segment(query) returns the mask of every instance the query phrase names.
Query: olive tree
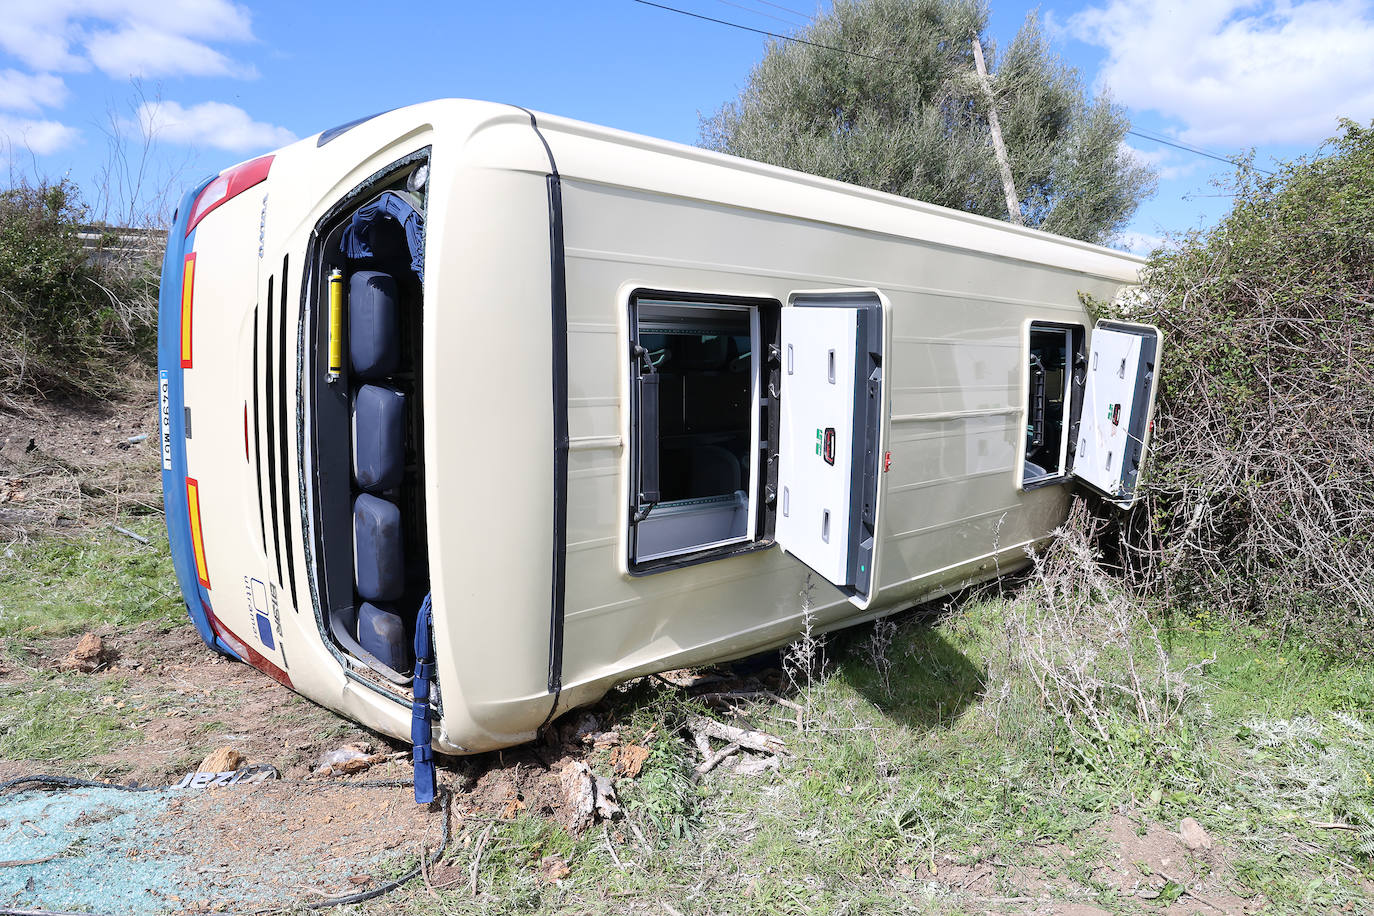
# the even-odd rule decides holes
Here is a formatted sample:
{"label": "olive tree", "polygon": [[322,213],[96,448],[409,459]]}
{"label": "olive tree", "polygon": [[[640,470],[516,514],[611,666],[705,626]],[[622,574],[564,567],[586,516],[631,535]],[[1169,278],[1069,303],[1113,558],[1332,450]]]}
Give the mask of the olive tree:
{"label": "olive tree", "polygon": [[975,66],[972,39],[978,35],[986,54],[991,89],[1025,225],[1093,242],[1106,242],[1125,226],[1141,200],[1154,191],[1155,173],[1125,150],[1122,142],[1129,124],[1122,109],[1103,94],[1090,99],[1077,72],[1054,56],[1033,13],[1004,52],[984,38],[988,10],[979,0],[841,0],[795,36],[799,41],[772,41],[738,98],[701,120],[701,144],[712,149],[987,216],[1008,218],[1007,200],[991,140],[988,97]]}

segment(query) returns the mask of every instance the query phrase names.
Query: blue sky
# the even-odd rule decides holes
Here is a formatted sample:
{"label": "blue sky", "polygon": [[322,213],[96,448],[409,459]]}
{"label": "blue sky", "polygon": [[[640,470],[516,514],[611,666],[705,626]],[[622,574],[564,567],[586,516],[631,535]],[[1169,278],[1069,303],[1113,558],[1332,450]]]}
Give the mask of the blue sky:
{"label": "blue sky", "polygon": [[[196,0],[0,0],[0,154],[13,174],[74,178],[111,219],[130,209],[130,198],[171,191],[235,162],[359,115],[437,97],[460,96],[504,101],[686,143],[697,140],[698,118],[737,94],[767,39],[622,0],[567,2],[441,3],[384,8],[377,3]],[[1259,166],[1309,151],[1336,130],[1339,115],[1369,123],[1374,109],[1374,0],[1051,0],[1038,4],[1000,0],[991,4],[990,39],[1005,47],[1031,8],[1039,8],[1057,53],[1080,71],[1087,86],[1112,92],[1141,130],[1227,155],[1254,147]],[[1230,173],[1229,166],[1132,136],[1130,150],[1160,168],[1159,192],[1141,207],[1121,246],[1141,249],[1167,233],[1209,225],[1228,208],[1210,179]],[[790,32],[818,8],[805,0],[666,0],[671,5],[768,30]],[[151,125],[155,140],[143,156],[139,124]],[[112,137],[119,138],[125,154],[110,156]]]}

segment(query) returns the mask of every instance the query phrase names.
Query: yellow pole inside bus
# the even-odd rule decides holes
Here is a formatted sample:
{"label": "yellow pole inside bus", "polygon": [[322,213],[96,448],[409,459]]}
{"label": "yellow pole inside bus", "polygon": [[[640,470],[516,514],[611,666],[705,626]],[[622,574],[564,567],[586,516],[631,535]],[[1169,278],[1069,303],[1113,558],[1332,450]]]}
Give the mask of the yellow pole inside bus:
{"label": "yellow pole inside bus", "polygon": [[329,352],[328,380],[331,384],[341,377],[343,365],[343,312],[344,306],[343,277],[342,270],[334,269],[329,276]]}

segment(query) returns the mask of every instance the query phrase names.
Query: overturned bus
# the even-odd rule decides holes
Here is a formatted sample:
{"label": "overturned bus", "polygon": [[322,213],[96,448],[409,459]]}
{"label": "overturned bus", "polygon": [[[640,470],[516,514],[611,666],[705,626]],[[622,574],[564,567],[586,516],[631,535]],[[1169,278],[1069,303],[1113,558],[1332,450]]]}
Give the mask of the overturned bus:
{"label": "overturned bus", "polygon": [[1108,249],[757,163],[498,104],[447,99],[346,124],[227,170],[185,194],[169,239],[161,286],[159,349],[166,518],[177,576],[192,618],[206,643],[369,728],[456,755],[523,743],[555,717],[638,675],[748,655],[792,640],[808,620],[816,632],[863,622],[1025,565],[1027,551],[1061,524],[1076,486],[1128,507],[1147,448],[1160,338],[1153,327],[1089,320],[1080,296],[1109,299],[1137,280],[1141,260]]}

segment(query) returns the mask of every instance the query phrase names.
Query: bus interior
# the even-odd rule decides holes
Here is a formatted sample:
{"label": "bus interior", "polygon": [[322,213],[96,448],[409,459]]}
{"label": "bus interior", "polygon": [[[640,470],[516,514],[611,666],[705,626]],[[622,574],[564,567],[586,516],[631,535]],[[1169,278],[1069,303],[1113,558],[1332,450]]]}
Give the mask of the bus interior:
{"label": "bus interior", "polygon": [[412,680],[415,617],[429,587],[422,451],[422,322],[425,195],[429,156],[427,149],[397,162],[360,185],[322,217],[312,238],[311,270],[302,317],[310,345],[301,363],[313,476],[312,522],[316,596],[326,643],[349,672],[376,686],[408,689]]}
{"label": "bus interior", "polygon": [[770,345],[775,352],[779,303],[769,300],[687,299],[644,293],[631,301],[631,337],[633,390],[632,419],[637,484],[631,504],[631,570],[638,573],[746,548],[771,537],[771,499],[777,471],[767,459],[767,450],[776,433],[776,379],[770,387],[764,381],[775,368],[765,356]]}

